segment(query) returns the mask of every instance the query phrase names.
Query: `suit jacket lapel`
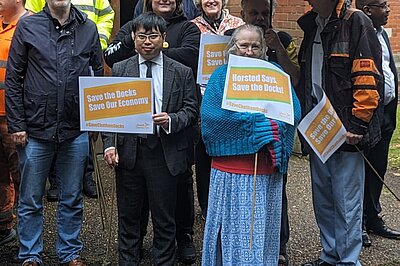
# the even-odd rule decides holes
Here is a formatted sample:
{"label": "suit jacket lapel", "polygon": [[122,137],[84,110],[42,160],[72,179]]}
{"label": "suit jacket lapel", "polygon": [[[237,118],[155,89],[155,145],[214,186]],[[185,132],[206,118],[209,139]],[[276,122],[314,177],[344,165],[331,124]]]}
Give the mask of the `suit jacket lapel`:
{"label": "suit jacket lapel", "polygon": [[132,56],[128,63],[125,70],[126,76],[135,77],[140,77],[139,67],[138,56],[139,55]]}
{"label": "suit jacket lapel", "polygon": [[174,69],[170,65],[170,60],[164,56],[163,57],[163,89],[162,108],[162,112],[166,112],[170,97],[173,83],[174,79]]}

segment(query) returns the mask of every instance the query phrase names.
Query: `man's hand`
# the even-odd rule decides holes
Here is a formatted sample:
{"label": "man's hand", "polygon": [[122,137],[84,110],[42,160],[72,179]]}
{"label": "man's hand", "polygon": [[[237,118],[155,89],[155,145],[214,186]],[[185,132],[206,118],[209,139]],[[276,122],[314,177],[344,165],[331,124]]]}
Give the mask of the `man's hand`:
{"label": "man's hand", "polygon": [[28,135],[26,131],[19,131],[21,132],[16,132],[12,134],[11,133],[11,138],[13,142],[17,145],[22,145],[24,147],[28,141]]}
{"label": "man's hand", "polygon": [[155,125],[158,125],[164,128],[164,129],[168,129],[169,125],[169,115],[167,113],[163,112],[160,113],[152,115],[152,118]]}
{"label": "man's hand", "polygon": [[104,159],[107,165],[112,169],[117,166],[118,166],[119,158],[118,153],[115,148],[110,148],[109,151],[108,149],[104,155]]}
{"label": "man's hand", "polygon": [[363,136],[364,135],[358,135],[350,132],[346,132],[346,143],[351,145],[355,145],[359,143],[362,140]]}
{"label": "man's hand", "polygon": [[264,36],[265,42],[268,48],[279,51],[283,49],[284,51],[284,48],[281,42],[277,33],[278,32],[273,29],[267,29]]}

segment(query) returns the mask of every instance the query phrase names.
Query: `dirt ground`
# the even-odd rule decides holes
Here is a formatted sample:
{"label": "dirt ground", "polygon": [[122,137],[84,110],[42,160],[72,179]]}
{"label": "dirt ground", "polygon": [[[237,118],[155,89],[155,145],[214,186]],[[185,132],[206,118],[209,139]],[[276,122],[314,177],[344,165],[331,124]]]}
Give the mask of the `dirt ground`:
{"label": "dirt ground", "polygon": [[[321,248],[319,241],[319,233],[315,221],[311,199],[309,164],[307,158],[299,158],[294,156],[290,164],[288,185],[289,215],[291,231],[288,246],[288,253],[290,261],[290,265],[297,266],[304,262],[316,259]],[[112,216],[108,209],[107,218],[112,217],[112,227],[111,240],[109,245],[109,233],[102,230],[98,200],[85,198],[83,231],[81,236],[85,246],[82,256],[86,259],[88,265],[118,265],[117,260],[116,205]],[[364,266],[400,266],[400,240],[391,240],[371,235],[373,243],[372,247],[362,250],[361,259]],[[44,200],[45,207],[44,250],[43,258],[46,265],[58,265],[55,249],[55,220],[57,203],[51,203]],[[381,197],[384,219],[389,226],[400,230],[400,203],[385,189]],[[18,249],[18,243],[16,241],[0,248],[0,265],[21,265],[15,259]],[[196,265],[201,265],[202,236],[204,224],[200,216],[197,202],[196,200],[195,241],[198,257]],[[114,177],[112,172],[105,168],[99,156],[105,191],[105,202],[109,209],[112,201],[111,194],[111,185]],[[386,176],[387,182],[396,193],[400,195],[400,172],[392,170]],[[146,250],[142,265],[151,265],[151,234],[147,235],[144,246]]]}

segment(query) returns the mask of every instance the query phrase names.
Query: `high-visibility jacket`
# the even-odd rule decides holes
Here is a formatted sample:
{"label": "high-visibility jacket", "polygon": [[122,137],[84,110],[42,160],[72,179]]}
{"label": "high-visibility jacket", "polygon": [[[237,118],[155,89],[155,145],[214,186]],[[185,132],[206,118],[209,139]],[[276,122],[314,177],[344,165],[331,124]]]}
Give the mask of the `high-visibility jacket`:
{"label": "high-visibility jacket", "polygon": [[[107,48],[112,31],[113,27],[114,17],[114,11],[110,5],[109,0],[72,0],[71,3],[87,15],[89,19],[95,23],[97,27],[100,39],[101,46],[103,51]],[[45,5],[46,1],[44,0],[26,0],[25,8],[35,13],[41,11]]]}
{"label": "high-visibility jacket", "polygon": [[[8,26],[3,29],[1,25],[2,25],[3,21],[0,17],[0,116],[5,116],[5,89],[4,85],[6,70],[7,61],[10,47],[12,39],[19,18],[11,22]],[[30,14],[26,11],[26,15]]]}

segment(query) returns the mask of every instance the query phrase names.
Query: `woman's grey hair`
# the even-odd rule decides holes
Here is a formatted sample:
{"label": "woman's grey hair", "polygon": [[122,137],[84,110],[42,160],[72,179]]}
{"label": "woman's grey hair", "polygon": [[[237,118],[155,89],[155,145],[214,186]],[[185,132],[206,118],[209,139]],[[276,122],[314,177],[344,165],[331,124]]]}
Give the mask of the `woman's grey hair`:
{"label": "woman's grey hair", "polygon": [[237,50],[236,41],[238,41],[237,36],[240,32],[245,30],[255,32],[259,35],[260,47],[260,54],[258,58],[261,59],[266,60],[266,45],[264,39],[264,35],[263,30],[259,27],[254,25],[248,24],[244,24],[236,29],[233,33],[231,38],[227,45],[227,47],[225,53],[226,61],[230,60],[229,59],[229,55],[232,54],[236,54]]}
{"label": "woman's grey hair", "polygon": [[[204,10],[202,8],[202,1],[204,0],[195,0],[196,7],[203,13],[204,13]],[[226,8],[226,4],[227,5],[229,0],[222,0],[222,10]]]}

